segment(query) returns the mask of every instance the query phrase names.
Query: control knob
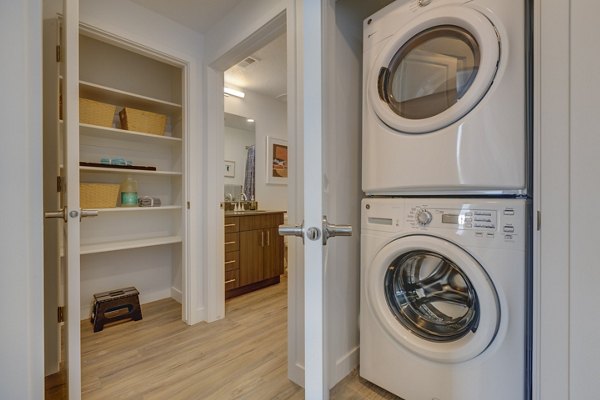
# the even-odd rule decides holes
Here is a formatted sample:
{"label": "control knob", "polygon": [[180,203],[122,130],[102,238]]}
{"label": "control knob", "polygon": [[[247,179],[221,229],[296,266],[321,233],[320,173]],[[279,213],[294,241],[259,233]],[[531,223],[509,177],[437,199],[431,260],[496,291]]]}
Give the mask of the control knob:
{"label": "control knob", "polygon": [[432,215],[429,211],[425,210],[419,210],[416,215],[416,219],[419,225],[424,226],[428,225],[432,220]]}

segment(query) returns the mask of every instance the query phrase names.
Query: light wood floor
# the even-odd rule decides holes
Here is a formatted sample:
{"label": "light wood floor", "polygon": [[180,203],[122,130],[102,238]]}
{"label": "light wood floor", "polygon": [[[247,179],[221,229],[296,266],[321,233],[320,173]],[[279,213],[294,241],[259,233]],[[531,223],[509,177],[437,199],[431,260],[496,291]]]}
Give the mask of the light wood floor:
{"label": "light wood floor", "polygon": [[[251,400],[284,399],[299,400],[304,398],[304,390],[287,379],[287,285],[284,279],[281,284],[228,300],[226,304],[226,318],[210,324],[201,323],[191,327],[182,322],[180,305],[169,299],[143,305],[143,320],[106,327],[102,332],[93,333],[91,323],[82,321],[82,399],[156,399],[165,400],[191,399],[214,400],[237,399]],[[354,371],[331,391],[331,399],[370,400],[398,398],[360,378]],[[65,399],[64,377],[57,375],[46,380],[46,399]]]}

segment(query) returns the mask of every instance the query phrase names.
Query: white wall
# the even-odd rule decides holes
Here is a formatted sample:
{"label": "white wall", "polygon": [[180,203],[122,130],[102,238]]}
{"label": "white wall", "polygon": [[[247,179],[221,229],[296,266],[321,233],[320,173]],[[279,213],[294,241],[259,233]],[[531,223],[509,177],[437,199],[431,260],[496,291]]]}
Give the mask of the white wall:
{"label": "white wall", "polygon": [[266,177],[267,170],[266,163],[266,136],[287,140],[287,107],[285,103],[257,93],[246,91],[246,97],[242,99],[231,96],[225,98],[224,102],[225,112],[255,119],[256,168],[255,173],[256,184],[255,191],[255,196],[260,209],[275,210],[287,210],[288,206],[287,199],[287,185],[266,184]]}
{"label": "white wall", "polygon": [[42,399],[44,391],[43,336],[43,321],[42,180],[42,45],[41,36],[42,9],[40,0],[17,1],[2,1],[0,8],[0,46],[3,52],[2,73],[0,77],[0,85],[4,93],[0,100],[0,117],[3,122],[3,145],[0,150],[0,175],[3,197],[2,203],[5,208],[0,225],[0,313],[2,317],[0,338],[0,399]]}
{"label": "white wall", "polygon": [[600,267],[598,263],[598,236],[597,229],[600,218],[600,208],[597,203],[600,198],[600,116],[598,112],[600,88],[600,78],[598,74],[598,65],[600,65],[600,47],[597,42],[600,34],[597,18],[600,13],[600,2],[593,0],[571,1],[571,84],[570,187],[571,191],[570,208],[571,217],[570,260],[571,267],[570,310],[571,328],[570,341],[571,363],[570,380],[572,400],[582,400],[600,397],[600,347],[598,343],[600,328],[600,293],[597,286],[600,281]]}
{"label": "white wall", "polygon": [[600,62],[600,50],[596,42],[600,32],[595,16],[600,12],[600,4],[592,0],[567,1],[561,0],[536,1],[536,13],[541,19],[536,32],[541,50],[537,71],[540,77],[536,100],[539,117],[538,124],[540,157],[539,204],[542,215],[540,238],[539,275],[536,296],[538,310],[536,344],[535,348],[537,352],[534,396],[535,400],[584,400],[598,398],[600,387],[598,359],[600,359],[598,306],[600,302],[598,256],[597,222],[600,218],[600,210],[596,203],[600,193],[600,187],[598,183],[600,138],[598,134],[600,123],[597,108],[600,80],[596,67]]}
{"label": "white wall", "polygon": [[255,145],[255,133],[247,130],[238,129],[233,127],[225,126],[224,129],[224,160],[235,161],[235,177],[224,177],[224,184],[229,184],[243,186],[245,178],[245,174],[247,154],[247,146]]}

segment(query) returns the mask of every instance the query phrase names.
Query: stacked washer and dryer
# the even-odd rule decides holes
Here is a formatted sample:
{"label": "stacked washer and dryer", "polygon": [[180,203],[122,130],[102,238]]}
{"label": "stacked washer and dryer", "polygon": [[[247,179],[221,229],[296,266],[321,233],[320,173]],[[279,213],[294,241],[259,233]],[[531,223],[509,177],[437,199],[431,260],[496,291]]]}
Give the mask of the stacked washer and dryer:
{"label": "stacked washer and dryer", "polygon": [[361,257],[361,312],[360,375],[405,400],[526,400],[528,389],[527,322],[529,262],[527,256],[529,221],[526,97],[525,2],[518,0],[397,0],[364,21],[363,130],[363,190],[367,196],[362,203]]}

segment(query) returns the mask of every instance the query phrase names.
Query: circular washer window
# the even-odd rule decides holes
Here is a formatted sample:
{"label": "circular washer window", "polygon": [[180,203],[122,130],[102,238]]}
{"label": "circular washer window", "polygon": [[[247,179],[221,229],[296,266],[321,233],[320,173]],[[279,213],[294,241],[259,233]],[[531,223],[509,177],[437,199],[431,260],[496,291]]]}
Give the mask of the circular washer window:
{"label": "circular washer window", "polygon": [[481,264],[462,248],[443,238],[419,234],[397,238],[383,246],[365,268],[364,290],[365,313],[370,313],[394,342],[415,354],[435,362],[450,363],[462,362],[473,358],[485,351],[495,338],[503,315],[500,309],[501,301],[490,278]]}
{"label": "circular washer window", "polygon": [[479,307],[478,298],[474,288],[469,279],[457,265],[446,257],[429,251],[415,250],[407,253],[395,259],[391,264],[386,273],[384,283],[386,300],[390,309],[396,318],[403,326],[424,339],[434,341],[453,341],[461,338],[471,331],[476,332],[479,315]]}
{"label": "circular washer window", "polygon": [[383,68],[379,81],[379,93],[382,100],[386,102],[392,111],[403,118],[412,119],[421,119],[433,117],[453,106],[462,98],[473,82],[478,71],[480,62],[480,49],[476,39],[466,30],[458,26],[446,25],[428,29],[416,35],[400,48],[391,61],[389,68]]}
{"label": "circular washer window", "polygon": [[386,125],[402,133],[426,133],[438,130],[453,124],[472,110],[484,97],[492,85],[501,62],[500,46],[504,37],[488,18],[480,12],[466,6],[443,6],[423,13],[400,28],[386,43],[371,66],[367,88],[368,105]]}

